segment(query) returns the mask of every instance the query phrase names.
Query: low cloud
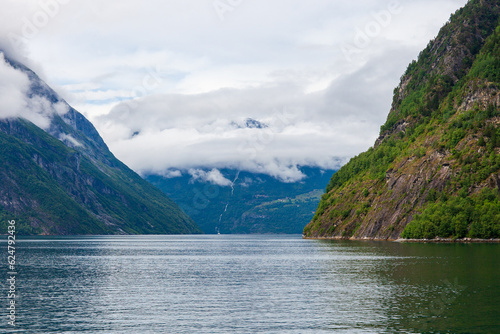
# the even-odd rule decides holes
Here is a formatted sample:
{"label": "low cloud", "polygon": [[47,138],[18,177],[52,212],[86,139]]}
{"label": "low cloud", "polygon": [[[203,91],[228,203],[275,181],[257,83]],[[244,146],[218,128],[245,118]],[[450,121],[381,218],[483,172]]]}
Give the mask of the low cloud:
{"label": "low cloud", "polygon": [[[397,84],[395,71],[401,72],[406,65],[404,61],[393,61],[389,64],[385,53],[374,57],[357,71],[338,77],[324,90],[308,93],[307,88],[299,83],[283,82],[241,89],[224,89],[202,94],[161,94],[119,104],[109,114],[95,118],[96,125],[114,153],[135,170],[145,174],[163,174],[169,170],[199,170],[231,168],[270,175],[284,182],[297,182],[305,177],[298,167],[311,166],[326,169],[339,169],[354,153],[364,151],[373,144],[389,110],[392,91]],[[409,51],[403,50],[388,50],[392,54],[400,54],[403,60]]]}
{"label": "low cloud", "polygon": [[191,169],[187,172],[191,175],[193,182],[197,181],[210,183],[215,185],[222,186],[230,186],[234,183],[225,178],[219,170],[213,169],[207,172],[203,170],[197,169]]}
{"label": "low cloud", "polygon": [[16,116],[22,112],[27,106],[26,95],[30,87],[30,82],[27,75],[15,69],[9,64],[6,61],[2,52],[0,55],[0,98],[2,102],[0,105],[0,117],[4,118]]}
{"label": "low cloud", "polygon": [[[373,144],[390,108],[393,90],[407,65],[437,32],[452,11],[465,4],[466,0],[333,1],[315,0],[310,2],[281,0],[245,2],[220,18],[211,1],[201,4],[195,0],[177,1],[128,1],[126,7],[118,0],[61,1],[48,20],[39,26],[34,34],[24,34],[27,24],[47,10],[39,0],[9,1],[0,20],[1,34],[23,36],[14,44],[0,35],[0,48],[41,74],[37,63],[42,63],[49,77],[48,82],[94,123],[113,153],[136,171],[176,177],[194,170],[199,178],[227,184],[216,172],[226,167],[271,175],[285,182],[296,182],[305,178],[298,166],[315,166],[326,169],[337,169],[350,158]],[[30,87],[26,76],[0,60],[0,96],[5,102],[0,110],[0,117],[24,117],[44,128],[51,113],[65,113],[65,105],[51,105],[41,98],[26,98]],[[352,52],[347,57],[341,48],[349,44]],[[33,57],[34,61],[26,63],[20,55]],[[360,31],[369,37],[360,44]],[[390,11],[394,3],[399,10]]]}
{"label": "low cloud", "polygon": [[71,147],[79,147],[83,146],[80,142],[70,135],[66,134],[61,134],[59,137],[59,139]]}
{"label": "low cloud", "polygon": [[4,54],[0,51],[0,101],[3,101],[0,105],[0,119],[18,118],[22,118],[30,121],[41,128],[46,129],[50,126],[51,118],[54,113],[62,114],[66,113],[69,109],[65,102],[61,102],[54,104],[49,101],[43,96],[35,95],[30,94],[31,88],[31,82],[27,74],[11,66],[6,60]]}

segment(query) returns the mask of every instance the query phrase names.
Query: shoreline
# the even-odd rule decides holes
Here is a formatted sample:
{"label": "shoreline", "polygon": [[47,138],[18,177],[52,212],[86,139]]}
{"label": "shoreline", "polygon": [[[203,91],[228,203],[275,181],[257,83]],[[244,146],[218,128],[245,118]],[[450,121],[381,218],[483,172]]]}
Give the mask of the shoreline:
{"label": "shoreline", "polygon": [[302,238],[308,240],[319,240],[342,241],[382,241],[387,242],[410,243],[500,243],[500,239],[488,239],[466,238],[454,239],[446,238],[424,239],[404,239],[400,238],[396,239],[391,239],[369,238],[368,237],[362,238],[356,238],[334,237],[307,237],[303,235]]}
{"label": "shoreline", "polygon": [[500,243],[500,239],[488,239],[466,238],[457,239],[441,238],[436,238],[434,239],[400,239],[394,240],[394,242],[407,243]]}

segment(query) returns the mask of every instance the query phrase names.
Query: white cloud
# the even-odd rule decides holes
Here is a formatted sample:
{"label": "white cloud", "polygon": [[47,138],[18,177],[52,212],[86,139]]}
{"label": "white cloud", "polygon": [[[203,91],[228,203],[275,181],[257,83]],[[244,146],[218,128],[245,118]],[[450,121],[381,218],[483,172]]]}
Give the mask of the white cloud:
{"label": "white cloud", "polygon": [[182,176],[182,172],[179,170],[167,170],[158,174],[166,178],[175,178],[180,177]]}
{"label": "white cloud", "polygon": [[232,186],[233,182],[225,178],[219,170],[213,169],[207,172],[203,170],[197,169],[191,169],[187,172],[191,175],[193,182],[195,181],[208,182],[215,185],[224,186]]}
{"label": "white cloud", "polygon": [[0,99],[2,102],[0,105],[0,118],[4,118],[13,117],[23,112],[27,106],[26,95],[30,86],[30,82],[27,75],[15,69],[7,63],[2,52],[0,55]]}
{"label": "white cloud", "polygon": [[70,109],[67,103],[66,103],[62,101],[52,105],[52,106],[54,110],[58,115],[62,116],[69,112]]}
{"label": "white cloud", "polygon": [[37,95],[30,96],[30,90],[31,84],[30,80],[26,74],[10,65],[6,60],[3,53],[0,53],[0,101],[3,101],[0,105],[0,119],[19,118],[23,118],[30,121],[43,129],[47,129],[50,124],[52,115],[56,112],[62,114],[66,113],[69,109],[64,103],[53,104],[44,97]]}
{"label": "white cloud", "polygon": [[[386,55],[382,54],[368,62],[359,70],[335,79],[326,90],[309,94],[299,84],[281,83],[255,88],[218,90],[210,93],[184,95],[176,94],[156,95],[118,105],[108,114],[95,119],[97,126],[115,154],[134,169],[143,173],[159,173],[170,169],[233,168],[268,174],[287,182],[302,180],[303,176],[296,166],[316,166],[332,169],[339,168],[355,152],[360,152],[372,145],[389,110],[392,90],[395,85],[394,74],[403,70],[406,64],[402,62],[391,62],[392,71],[383,70],[389,67]],[[255,119],[268,126],[264,128],[241,128],[247,118]],[[401,51],[388,51],[394,54]]]}
{"label": "white cloud", "polygon": [[83,146],[80,142],[70,135],[68,134],[61,134],[59,137],[60,140],[72,147],[79,147]]}
{"label": "white cloud", "polygon": [[[45,10],[37,0],[9,1],[0,15],[0,31],[22,37],[14,47],[6,36],[0,36],[0,48],[18,56],[28,54],[33,60],[27,65],[43,64],[48,80],[70,103],[93,121],[113,152],[136,171],[178,176],[181,170],[218,170],[224,168],[237,168],[267,173],[285,181],[296,181],[302,178],[298,165],[310,165],[333,168],[372,145],[389,111],[393,90],[406,66],[438,31],[452,12],[465,4],[467,0],[399,0],[401,11],[390,12],[391,1],[265,0],[244,1],[220,18],[211,1],[183,0],[74,1],[50,0],[58,2],[57,11],[29,37],[22,33],[34,17]],[[29,114],[43,124],[43,101],[24,101],[4,92],[6,102],[21,111],[29,102],[38,113]],[[374,26],[374,21],[382,27],[359,47],[355,43],[358,34]],[[238,128],[248,117],[269,125],[263,129]],[[25,78],[7,71],[21,95],[27,88]],[[354,52],[348,60],[341,49],[343,45],[354,45]],[[377,20],[377,13],[392,13],[386,25]]]}

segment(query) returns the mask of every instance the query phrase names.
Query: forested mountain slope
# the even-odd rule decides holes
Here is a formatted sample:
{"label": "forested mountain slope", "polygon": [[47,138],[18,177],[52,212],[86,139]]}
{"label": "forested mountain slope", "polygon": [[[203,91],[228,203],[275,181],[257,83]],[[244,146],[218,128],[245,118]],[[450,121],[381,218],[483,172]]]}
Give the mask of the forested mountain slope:
{"label": "forested mountain slope", "polygon": [[[0,86],[3,90],[2,115],[9,115],[7,100],[18,99],[21,105],[25,104],[22,117],[13,116],[0,118],[0,229],[6,233],[8,220],[15,220],[18,234],[58,235],[81,234],[154,234],[201,233],[201,229],[173,202],[162,193],[114,157],[92,124],[63,100],[32,71],[23,65],[8,58],[0,51],[0,59],[4,77]],[[45,125],[44,130],[26,118],[36,119]],[[5,90],[12,90],[12,96],[5,95]],[[8,82],[10,77],[17,81]]]}
{"label": "forested mountain slope", "polygon": [[227,234],[277,233],[282,234],[300,234],[313,216],[325,186],[329,183],[330,174],[334,171],[311,167],[301,167],[300,169],[306,176],[303,180],[292,183],[286,183],[268,175],[228,169],[221,170],[221,174],[233,183],[229,186],[221,186],[199,180],[195,180],[188,174],[174,178],[168,178],[157,175],[150,175],[145,178],[163,191],[181,207],[189,216],[193,218],[203,231],[208,234],[218,233]]}
{"label": "forested mountain slope", "polygon": [[381,134],[374,147],[354,158],[332,177],[311,223],[304,230],[304,237],[389,239],[406,238],[500,238],[500,109],[500,39],[499,14],[500,2],[496,0],[471,0],[466,6],[455,13],[437,36],[408,68],[394,92],[394,99],[387,121],[381,128]]}

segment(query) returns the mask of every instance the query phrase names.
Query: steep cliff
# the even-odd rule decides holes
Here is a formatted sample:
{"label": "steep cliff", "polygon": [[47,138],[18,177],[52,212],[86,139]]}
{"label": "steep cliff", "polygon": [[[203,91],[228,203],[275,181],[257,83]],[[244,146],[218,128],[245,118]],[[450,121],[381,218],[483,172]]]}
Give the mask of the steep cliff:
{"label": "steep cliff", "polygon": [[[1,87],[4,91],[0,122],[0,229],[6,233],[8,220],[16,220],[17,233],[24,234],[63,235],[77,234],[200,233],[200,229],[176,204],[114,157],[92,124],[63,100],[34,73],[23,65],[7,58],[0,52],[4,75]],[[15,97],[11,107],[5,103],[11,100],[4,92],[10,89]],[[39,127],[27,119],[39,119]],[[15,112],[8,109],[19,108],[21,104],[23,110]],[[22,83],[9,82],[9,76]]]}
{"label": "steep cliff", "polygon": [[312,221],[304,230],[305,237],[378,239],[415,238],[496,238],[500,237],[500,109],[500,31],[499,22],[500,2],[491,0],[471,0],[466,6],[455,13],[437,36],[408,68],[394,94],[392,107],[374,147],[354,158],[333,176]]}

